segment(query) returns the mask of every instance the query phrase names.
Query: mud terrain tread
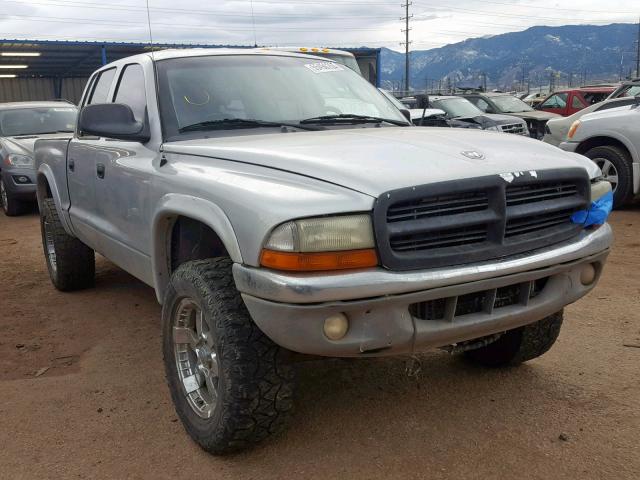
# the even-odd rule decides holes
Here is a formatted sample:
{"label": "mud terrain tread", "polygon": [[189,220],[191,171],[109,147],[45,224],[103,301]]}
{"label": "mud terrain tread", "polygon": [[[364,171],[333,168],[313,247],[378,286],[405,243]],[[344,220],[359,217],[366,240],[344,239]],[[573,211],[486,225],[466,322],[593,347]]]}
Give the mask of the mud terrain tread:
{"label": "mud terrain tread", "polygon": [[[216,454],[223,454],[245,449],[283,430],[292,411],[294,375],[292,367],[287,360],[287,353],[262,333],[253,321],[234,283],[231,268],[234,262],[223,257],[189,262],[180,266],[173,275],[166,295],[163,309],[164,357],[167,377],[176,410],[190,436],[206,451]],[[173,356],[171,332],[171,309],[172,299],[180,298],[173,285],[180,280],[192,283],[201,295],[203,313],[212,315],[215,320],[218,356],[220,360],[220,374],[225,377],[225,389],[218,392],[217,413],[205,424],[195,418],[180,389]]]}
{"label": "mud terrain tread", "polygon": [[484,366],[493,367],[514,366],[541,356],[551,348],[558,338],[563,321],[563,310],[539,321],[507,332],[495,342],[477,349],[465,352],[465,356],[472,361]]}
{"label": "mud terrain tread", "polygon": [[[43,203],[41,211],[41,229],[43,248],[46,261],[52,283],[58,290],[68,292],[93,287],[95,282],[95,255],[94,251],[78,239],[68,234],[61,223],[53,198],[46,198]],[[47,251],[44,224],[46,218],[53,227],[57,269],[55,273],[51,266]]]}

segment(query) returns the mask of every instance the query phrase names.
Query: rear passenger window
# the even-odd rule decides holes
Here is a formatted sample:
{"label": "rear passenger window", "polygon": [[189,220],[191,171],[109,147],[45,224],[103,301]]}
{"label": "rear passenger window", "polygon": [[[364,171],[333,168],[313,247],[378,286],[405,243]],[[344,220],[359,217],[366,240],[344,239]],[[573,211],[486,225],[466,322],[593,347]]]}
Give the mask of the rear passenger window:
{"label": "rear passenger window", "polygon": [[114,103],[119,103],[128,105],[132,110],[137,121],[144,121],[146,106],[146,99],[144,75],[141,65],[137,64],[131,64],[126,66],[121,76],[114,98]]}
{"label": "rear passenger window", "polygon": [[116,69],[112,68],[113,69],[106,70],[100,73],[98,78],[95,83],[95,85],[91,97],[89,100],[88,104],[108,103],[108,93],[110,89],[115,73]]}
{"label": "rear passenger window", "polygon": [[574,96],[572,102],[572,108],[577,109],[582,109],[586,107],[584,106],[582,102],[578,96]]}

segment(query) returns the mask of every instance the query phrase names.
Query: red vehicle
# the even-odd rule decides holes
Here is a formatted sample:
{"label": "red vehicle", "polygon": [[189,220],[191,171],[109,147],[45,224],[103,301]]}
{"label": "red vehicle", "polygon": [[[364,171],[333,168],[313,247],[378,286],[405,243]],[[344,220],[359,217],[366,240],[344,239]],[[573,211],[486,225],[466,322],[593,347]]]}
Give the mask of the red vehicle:
{"label": "red vehicle", "polygon": [[615,86],[596,86],[592,87],[586,87],[564,90],[556,92],[547,97],[536,109],[557,114],[567,117],[593,104],[598,103],[604,100],[616,89]]}

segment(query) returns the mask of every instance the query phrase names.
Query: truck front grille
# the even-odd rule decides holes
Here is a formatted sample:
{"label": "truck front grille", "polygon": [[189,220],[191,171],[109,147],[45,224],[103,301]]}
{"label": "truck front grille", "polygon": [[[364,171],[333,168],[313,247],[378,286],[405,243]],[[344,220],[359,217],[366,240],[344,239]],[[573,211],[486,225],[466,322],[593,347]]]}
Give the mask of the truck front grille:
{"label": "truck front grille", "polygon": [[527,305],[529,301],[539,295],[544,289],[548,281],[547,277],[536,280],[514,284],[494,289],[480,291],[458,296],[437,299],[410,305],[409,312],[413,317],[421,320],[453,322],[457,318],[472,314],[484,313],[491,314],[497,310],[515,305]]}
{"label": "truck front grille", "polygon": [[500,125],[500,129],[505,133],[508,133],[522,135],[526,135],[527,133],[525,129],[525,125],[521,123],[515,123],[517,124],[512,124]]}
{"label": "truck front grille", "polygon": [[374,222],[378,247],[383,265],[391,270],[406,270],[467,263],[492,259],[529,251],[568,239],[580,231],[581,227],[571,222],[571,214],[588,207],[590,200],[590,182],[584,169],[564,169],[536,172],[527,172],[510,175],[481,177],[401,189],[385,193],[377,200],[374,212]]}

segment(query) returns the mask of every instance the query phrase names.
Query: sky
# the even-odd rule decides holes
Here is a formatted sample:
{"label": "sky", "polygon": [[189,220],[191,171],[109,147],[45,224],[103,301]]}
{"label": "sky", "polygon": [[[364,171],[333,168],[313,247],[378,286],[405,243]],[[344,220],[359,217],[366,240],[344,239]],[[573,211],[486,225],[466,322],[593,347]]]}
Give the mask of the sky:
{"label": "sky", "polygon": [[[145,0],[0,0],[0,37],[24,39],[127,41],[140,42],[149,40],[148,20],[151,19],[151,33],[155,42],[195,43],[240,45],[352,47],[356,46],[387,47],[402,51],[404,21],[400,20],[406,11],[401,6],[402,0],[209,0],[149,0],[149,19]],[[635,23],[640,15],[640,7],[633,12],[630,0],[579,0],[552,1],[538,0],[509,1],[505,0],[460,0],[455,2],[440,0],[414,0],[409,9],[412,16],[410,36],[412,50],[425,50],[470,38],[523,30],[536,25]]]}

